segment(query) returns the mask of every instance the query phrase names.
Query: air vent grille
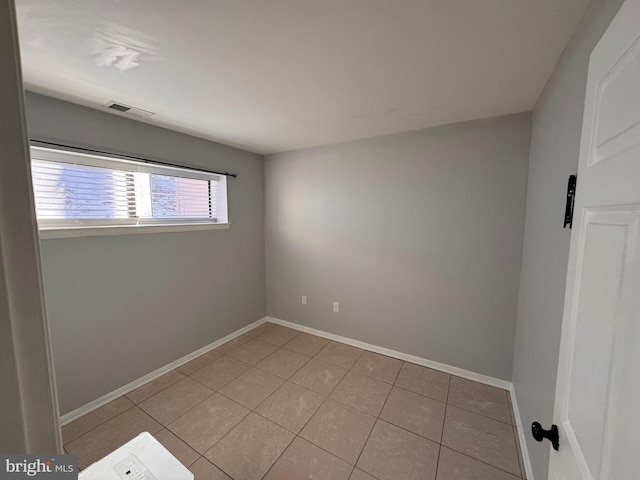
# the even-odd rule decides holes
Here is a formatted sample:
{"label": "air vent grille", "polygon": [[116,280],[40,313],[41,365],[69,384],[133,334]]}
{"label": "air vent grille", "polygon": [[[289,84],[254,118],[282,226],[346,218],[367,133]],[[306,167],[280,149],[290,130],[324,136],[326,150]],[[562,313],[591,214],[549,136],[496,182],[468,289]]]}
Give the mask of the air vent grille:
{"label": "air vent grille", "polygon": [[123,112],[126,112],[130,110],[130,107],[129,107],[115,103],[111,103],[113,104],[108,105],[108,108]]}
{"label": "air vent grille", "polygon": [[110,101],[103,105],[109,109],[113,110],[130,115],[133,115],[147,118],[155,115],[155,113],[113,101]]}

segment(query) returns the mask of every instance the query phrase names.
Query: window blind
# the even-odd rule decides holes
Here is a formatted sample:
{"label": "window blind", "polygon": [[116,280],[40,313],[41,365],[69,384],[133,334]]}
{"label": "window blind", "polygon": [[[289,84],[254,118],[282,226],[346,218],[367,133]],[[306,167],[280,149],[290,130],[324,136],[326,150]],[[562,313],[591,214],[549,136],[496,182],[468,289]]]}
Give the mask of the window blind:
{"label": "window blind", "polygon": [[102,225],[126,225],[196,223],[227,223],[226,177],[187,169],[147,164],[138,162],[36,147],[31,147],[32,172],[38,222],[44,228]]}

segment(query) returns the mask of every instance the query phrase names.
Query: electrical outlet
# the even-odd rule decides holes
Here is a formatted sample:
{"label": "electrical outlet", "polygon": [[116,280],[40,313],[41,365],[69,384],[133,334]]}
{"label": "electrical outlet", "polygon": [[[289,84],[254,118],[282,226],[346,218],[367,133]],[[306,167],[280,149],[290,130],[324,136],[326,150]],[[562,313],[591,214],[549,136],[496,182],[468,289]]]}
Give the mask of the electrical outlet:
{"label": "electrical outlet", "polygon": [[307,303],[307,296],[303,295],[301,298],[301,303],[304,305],[308,304]]}
{"label": "electrical outlet", "polygon": [[333,303],[333,312],[335,313],[339,313],[339,302],[335,301]]}

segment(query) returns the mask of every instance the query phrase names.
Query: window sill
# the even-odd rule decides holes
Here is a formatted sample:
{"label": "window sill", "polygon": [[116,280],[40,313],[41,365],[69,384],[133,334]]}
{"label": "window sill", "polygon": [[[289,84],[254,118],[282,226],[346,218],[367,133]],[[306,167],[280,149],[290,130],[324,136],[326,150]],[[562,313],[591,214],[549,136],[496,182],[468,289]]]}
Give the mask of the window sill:
{"label": "window sill", "polygon": [[135,234],[166,233],[208,230],[228,229],[232,223],[194,223],[192,224],[137,225],[97,226],[67,227],[57,228],[44,228],[39,230],[39,236],[41,240],[50,239],[81,237],[123,235]]}

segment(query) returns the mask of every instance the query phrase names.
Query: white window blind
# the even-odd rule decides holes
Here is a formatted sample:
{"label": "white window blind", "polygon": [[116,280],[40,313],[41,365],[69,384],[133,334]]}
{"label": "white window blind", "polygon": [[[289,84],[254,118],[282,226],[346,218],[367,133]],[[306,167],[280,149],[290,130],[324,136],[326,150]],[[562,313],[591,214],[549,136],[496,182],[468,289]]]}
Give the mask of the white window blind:
{"label": "white window blind", "polygon": [[31,147],[32,171],[37,216],[40,228],[47,228],[157,224],[164,225],[191,223],[227,223],[226,176],[185,169],[46,148]]}

